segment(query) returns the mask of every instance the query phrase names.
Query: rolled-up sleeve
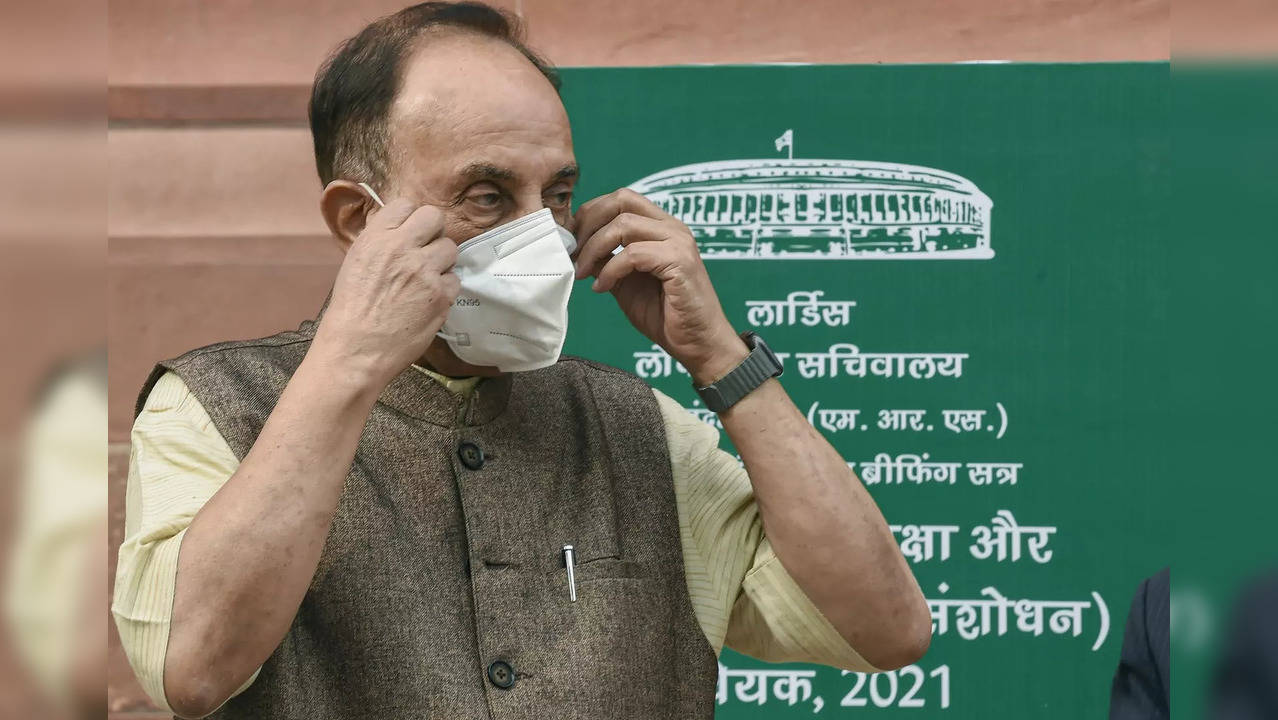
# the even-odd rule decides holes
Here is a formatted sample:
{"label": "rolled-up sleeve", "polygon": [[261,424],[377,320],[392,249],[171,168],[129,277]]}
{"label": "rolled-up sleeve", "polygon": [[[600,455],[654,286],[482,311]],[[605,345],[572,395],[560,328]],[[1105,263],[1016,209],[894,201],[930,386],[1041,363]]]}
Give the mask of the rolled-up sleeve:
{"label": "rolled-up sleeve", "polygon": [[876,671],[843,638],[785,570],[764,533],[761,518],[748,475],[737,459],[719,448],[719,432],[661,392],[654,390],[661,410],[669,448],[688,589],[697,618],[716,654],[725,646],[768,662],[808,662],[857,671]]}
{"label": "rolled-up sleeve", "polygon": [[179,377],[169,372],[156,383],[132,429],[130,459],[126,496],[125,536],[119,551],[112,610],[123,648],[145,692],[158,706],[169,710],[164,691],[163,674],[170,628],[180,545],[187,529],[200,509],[235,472],[239,461],[216,429],[207,413]]}

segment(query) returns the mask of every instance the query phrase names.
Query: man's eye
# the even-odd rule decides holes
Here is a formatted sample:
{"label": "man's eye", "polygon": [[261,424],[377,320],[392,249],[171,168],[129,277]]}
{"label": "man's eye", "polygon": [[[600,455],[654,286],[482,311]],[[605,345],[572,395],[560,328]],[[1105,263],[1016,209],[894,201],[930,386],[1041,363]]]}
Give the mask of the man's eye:
{"label": "man's eye", "polygon": [[560,192],[546,194],[545,199],[547,203],[553,206],[560,207],[566,206],[571,202],[572,196],[572,191],[564,191]]}
{"label": "man's eye", "polygon": [[500,206],[502,199],[500,193],[491,192],[467,196],[467,200],[482,209],[494,209]]}

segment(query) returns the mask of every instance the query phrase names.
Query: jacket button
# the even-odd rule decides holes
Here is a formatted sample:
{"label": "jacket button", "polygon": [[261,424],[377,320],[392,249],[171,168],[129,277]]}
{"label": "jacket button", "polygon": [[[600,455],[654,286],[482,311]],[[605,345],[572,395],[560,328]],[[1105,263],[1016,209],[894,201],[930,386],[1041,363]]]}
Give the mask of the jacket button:
{"label": "jacket button", "polygon": [[476,444],[469,442],[463,442],[458,449],[458,455],[463,465],[471,470],[478,470],[484,466],[485,461],[483,452]]}
{"label": "jacket button", "polygon": [[488,680],[498,688],[509,689],[515,684],[515,674],[511,665],[501,660],[493,661],[488,667],[487,672]]}

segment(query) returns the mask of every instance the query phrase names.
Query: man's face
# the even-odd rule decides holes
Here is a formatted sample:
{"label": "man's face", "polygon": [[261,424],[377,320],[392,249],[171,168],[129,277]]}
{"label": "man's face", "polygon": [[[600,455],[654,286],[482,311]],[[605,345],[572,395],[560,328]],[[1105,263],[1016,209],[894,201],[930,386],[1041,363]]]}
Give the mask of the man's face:
{"label": "man's face", "polygon": [[560,224],[571,227],[570,206],[577,173],[567,114],[554,88],[518,50],[493,39],[453,32],[431,36],[405,65],[402,84],[389,118],[390,162],[388,195],[406,197],[444,209],[446,236],[459,243],[490,229],[547,206]]}

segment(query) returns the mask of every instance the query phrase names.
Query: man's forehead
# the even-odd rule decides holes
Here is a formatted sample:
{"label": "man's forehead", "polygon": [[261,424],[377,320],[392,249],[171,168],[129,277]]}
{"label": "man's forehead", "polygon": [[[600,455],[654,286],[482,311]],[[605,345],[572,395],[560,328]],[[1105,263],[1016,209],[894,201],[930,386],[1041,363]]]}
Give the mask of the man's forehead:
{"label": "man's forehead", "polygon": [[391,111],[391,130],[402,141],[417,146],[423,144],[453,148],[474,143],[571,143],[566,113],[555,90],[535,66],[517,50],[503,42],[487,38],[454,34],[430,38],[407,59],[399,92]]}

